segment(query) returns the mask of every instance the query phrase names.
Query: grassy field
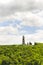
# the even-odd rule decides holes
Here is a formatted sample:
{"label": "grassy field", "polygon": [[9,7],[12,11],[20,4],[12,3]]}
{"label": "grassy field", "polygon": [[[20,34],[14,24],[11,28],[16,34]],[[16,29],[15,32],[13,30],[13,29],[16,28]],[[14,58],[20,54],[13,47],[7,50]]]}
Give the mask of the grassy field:
{"label": "grassy field", "polygon": [[0,46],[0,65],[43,65],[43,44],[39,44],[39,43],[35,45],[14,45],[4,46]]}

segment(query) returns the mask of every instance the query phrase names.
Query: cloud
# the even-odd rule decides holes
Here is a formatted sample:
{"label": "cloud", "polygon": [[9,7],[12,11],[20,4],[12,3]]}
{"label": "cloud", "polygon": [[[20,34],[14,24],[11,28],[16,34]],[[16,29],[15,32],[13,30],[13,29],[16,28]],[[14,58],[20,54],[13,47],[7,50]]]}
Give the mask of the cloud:
{"label": "cloud", "polygon": [[18,12],[25,11],[34,11],[32,12],[37,11],[43,10],[43,0],[37,0],[39,1],[35,0],[0,0],[0,16],[8,16],[14,14],[14,13],[20,11]]}
{"label": "cloud", "polygon": [[[17,44],[21,44],[22,42],[22,34],[26,33],[24,32],[26,31],[20,31],[19,32],[18,27],[8,26],[4,26],[6,27],[0,27],[0,45],[8,45]],[[20,34],[21,34],[21,35],[20,36]]]}
{"label": "cloud", "polygon": [[12,0],[0,0],[0,5],[6,5],[12,2]]}
{"label": "cloud", "polygon": [[5,26],[7,27],[0,27],[0,35],[17,35],[18,33],[18,29],[15,27],[9,26]]}
{"label": "cloud", "polygon": [[[8,34],[5,34],[3,33],[3,35],[2,34],[0,35],[0,43],[2,45],[22,44],[22,35],[8,35]],[[43,30],[36,30],[36,33],[33,34],[24,34],[25,37],[25,41],[27,43],[27,42],[32,42],[33,43],[33,42],[43,42]],[[3,29],[3,28],[2,28]],[[2,31],[3,32],[3,31]]]}
{"label": "cloud", "polygon": [[15,36],[19,35],[23,35],[28,33],[27,32],[26,30],[21,30],[20,32],[19,28],[21,28],[17,26],[15,27],[14,27],[10,25],[8,26],[1,26],[0,29],[0,35],[17,35]]}
{"label": "cloud", "polygon": [[[34,14],[31,12],[27,12],[29,11],[25,12],[16,12],[14,16],[15,19],[21,20],[21,25],[30,26],[37,26],[38,27],[43,26],[43,19],[40,15],[39,13],[35,14]],[[41,13],[41,12],[40,11],[40,13]]]}
{"label": "cloud", "polygon": [[37,42],[43,42],[43,30],[36,30],[36,33],[32,34],[25,35],[26,41],[26,43],[31,41],[32,43]]}
{"label": "cloud", "polygon": [[[19,30],[19,29],[22,29],[22,26],[35,27],[39,28],[39,27],[43,27],[43,0],[0,0],[0,22],[1,24],[0,25],[2,25],[0,26],[0,45],[2,43],[2,44],[7,44],[8,43],[8,44],[11,44],[12,43],[13,44],[13,43],[19,43],[20,42],[21,43],[21,39],[23,39],[21,38],[21,35],[25,35],[26,38],[26,43],[27,41],[32,41],[33,43],[34,41],[43,41],[42,39],[43,39],[43,30],[39,30],[39,29],[35,31],[36,33],[33,34],[31,33],[31,34],[28,33],[27,35],[27,30]],[[16,22],[19,21],[19,24],[14,22]],[[12,21],[12,23],[8,23]],[[8,24],[6,25],[6,24]],[[14,24],[16,24],[14,25]],[[5,22],[6,22],[6,23]],[[16,26],[15,26],[16,25]]]}
{"label": "cloud", "polygon": [[43,11],[36,14],[34,14],[31,12],[27,12],[29,11],[25,12],[15,12],[15,14],[8,17],[0,18],[0,22],[2,22],[6,21],[4,22],[9,21],[11,22],[12,20],[12,24],[14,21],[14,24],[16,20],[19,21],[21,27],[21,25],[29,26],[33,27],[31,26],[37,26],[38,27],[43,26]]}
{"label": "cloud", "polygon": [[[43,0],[10,0],[12,1],[8,0],[10,1],[0,0],[0,4],[1,2],[0,7],[0,22],[8,20],[14,20],[12,19],[20,20],[21,21],[21,25],[32,26],[43,26],[43,17],[42,19],[43,13]],[[4,2],[3,3],[3,1],[4,1]]]}
{"label": "cloud", "polygon": [[0,45],[13,45],[18,44],[18,45],[22,43],[22,37],[18,35],[19,36],[11,35],[0,35]]}

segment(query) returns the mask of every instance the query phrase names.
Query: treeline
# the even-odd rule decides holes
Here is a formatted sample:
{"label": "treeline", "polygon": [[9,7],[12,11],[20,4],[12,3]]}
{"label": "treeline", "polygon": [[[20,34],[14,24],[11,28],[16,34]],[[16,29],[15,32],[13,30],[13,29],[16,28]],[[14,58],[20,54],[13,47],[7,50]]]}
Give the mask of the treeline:
{"label": "treeline", "polygon": [[0,46],[0,65],[43,65],[43,44],[38,44],[36,45],[14,45],[10,46],[12,45],[8,46]]}

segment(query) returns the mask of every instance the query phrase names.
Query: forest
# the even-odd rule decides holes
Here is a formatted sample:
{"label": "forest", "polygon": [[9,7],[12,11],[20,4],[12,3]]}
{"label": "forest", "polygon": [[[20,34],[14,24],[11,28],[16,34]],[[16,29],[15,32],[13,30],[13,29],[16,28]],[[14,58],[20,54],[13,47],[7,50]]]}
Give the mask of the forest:
{"label": "forest", "polygon": [[0,44],[0,65],[43,65],[43,44],[40,43],[39,45],[39,43],[35,45],[5,45],[1,46]]}

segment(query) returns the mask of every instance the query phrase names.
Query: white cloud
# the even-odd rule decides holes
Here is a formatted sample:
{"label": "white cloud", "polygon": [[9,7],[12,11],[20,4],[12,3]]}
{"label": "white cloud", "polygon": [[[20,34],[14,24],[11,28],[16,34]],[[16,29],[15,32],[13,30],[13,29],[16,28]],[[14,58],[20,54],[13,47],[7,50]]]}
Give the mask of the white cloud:
{"label": "white cloud", "polygon": [[17,44],[21,44],[22,42],[22,37],[21,36],[9,35],[0,35],[0,45],[10,45],[15,44],[13,45]]}
{"label": "white cloud", "polygon": [[14,27],[10,25],[8,26],[0,27],[0,35],[17,35],[15,36],[19,35],[23,35],[28,33],[27,32],[26,30],[21,30],[21,31],[17,28],[22,28],[18,25],[15,27]]}
{"label": "white cloud", "polygon": [[[29,11],[25,12],[17,12],[14,14],[14,18],[17,19],[21,20],[21,25],[32,26],[43,26],[43,19],[40,15],[39,13],[35,14],[34,14],[31,12],[27,12]],[[41,13],[41,12],[40,11],[40,13]]]}
{"label": "white cloud", "polygon": [[17,35],[18,34],[18,30],[15,26],[15,28],[11,26],[7,26],[5,27],[0,27],[0,35],[7,35],[5,34],[14,35],[12,34]]}
{"label": "white cloud", "polygon": [[0,22],[10,20],[20,20],[21,24],[21,25],[32,26],[38,26],[36,27],[41,26],[43,26],[43,11],[36,14],[35,14],[31,12],[27,11],[25,12],[17,12],[13,15],[1,18],[0,17]]}
{"label": "white cloud", "polygon": [[[23,34],[25,34],[26,38],[26,42],[29,41],[33,41],[31,42],[38,41],[43,41],[42,38],[43,40],[43,30],[37,30],[36,33],[32,34],[27,34],[26,36],[26,31],[22,31],[24,30],[20,31],[17,29],[22,27],[21,26],[21,25],[30,26],[36,26],[36,27],[40,26],[38,27],[43,26],[43,0],[0,0],[0,22],[2,22],[3,20],[3,22],[7,20],[14,20],[12,19],[16,20],[14,19],[19,20],[20,20],[21,24],[20,25],[16,25],[18,26],[14,28],[13,26],[12,28],[12,25],[4,27],[0,27],[0,45],[1,43],[4,44],[8,44],[6,43],[10,44],[13,43],[11,44],[16,43],[21,43],[21,36]],[[9,35],[10,33],[11,35]],[[12,35],[12,34],[13,34],[14,35]],[[20,35],[20,34],[21,34],[21,35]]]}
{"label": "white cloud", "polygon": [[32,12],[33,11],[34,13],[34,10],[37,11],[43,10],[43,0],[0,0],[0,16],[2,17],[6,16],[5,17],[10,15],[15,14],[13,13],[20,11],[18,12],[27,11],[31,11]]}
{"label": "white cloud", "polygon": [[43,30],[36,30],[36,33],[32,34],[25,35],[26,39],[26,42],[31,42],[29,41],[34,42],[43,42]]}
{"label": "white cloud", "polygon": [[[1,2],[0,7],[0,22],[3,21],[11,19],[17,19],[18,21],[18,19],[22,21],[21,24],[21,25],[34,26],[43,26],[43,0],[5,0],[7,1],[3,0],[0,0],[0,4]],[[5,2],[3,2],[3,1],[4,1]],[[3,4],[4,3],[4,6]]]}
{"label": "white cloud", "polygon": [[13,1],[11,0],[0,0],[0,5],[5,5],[3,4],[7,5],[5,4],[9,5],[7,4]]}
{"label": "white cloud", "polygon": [[[6,45],[17,44],[22,44],[22,35],[12,35],[4,34],[3,32],[3,36],[1,33],[0,38],[0,43],[1,45],[5,45],[8,44]],[[37,30],[36,33],[32,34],[27,34],[23,35],[25,36],[25,41],[26,43],[29,42],[33,42],[31,43],[36,42],[43,42],[43,30]]]}
{"label": "white cloud", "polygon": [[21,35],[18,34],[20,33],[16,27],[8,26],[4,27],[0,27],[0,45],[8,45],[17,44],[21,44]]}

